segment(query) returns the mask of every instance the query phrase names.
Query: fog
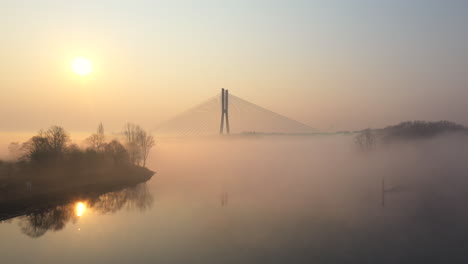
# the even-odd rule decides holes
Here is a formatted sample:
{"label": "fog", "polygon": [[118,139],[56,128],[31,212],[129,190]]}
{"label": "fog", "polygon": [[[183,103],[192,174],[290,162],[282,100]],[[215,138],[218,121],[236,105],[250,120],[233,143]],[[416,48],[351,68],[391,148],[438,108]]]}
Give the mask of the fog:
{"label": "fog", "polygon": [[[230,245],[238,258],[236,249],[246,250],[244,258],[279,263],[287,261],[319,260],[325,263],[345,263],[348,258],[364,262],[370,260],[378,262],[402,263],[406,259],[430,261],[438,258],[459,258],[463,256],[463,247],[459,240],[466,235],[462,224],[468,220],[466,212],[467,171],[465,159],[468,153],[468,144],[466,138],[458,135],[450,136],[445,135],[429,140],[396,143],[389,145],[378,145],[376,149],[362,152],[354,144],[353,136],[271,137],[252,139],[183,140],[161,141],[154,157],[159,176],[154,186],[159,197],[176,197],[198,209],[221,204],[222,192],[228,193],[227,213],[204,224],[214,228],[211,239],[223,241],[222,245]],[[382,181],[385,177],[385,206],[382,205]],[[433,250],[428,258],[426,250]]]}
{"label": "fog", "polygon": [[[129,247],[125,239],[110,233],[85,247],[92,252],[87,256],[77,256],[76,263],[87,261],[93,262],[132,261],[140,263],[151,263],[158,261],[169,263],[308,263],[439,263],[450,263],[465,259],[465,238],[468,234],[465,227],[468,217],[468,187],[466,159],[468,152],[467,136],[453,134],[439,136],[431,139],[395,142],[390,144],[379,144],[373,149],[363,151],[354,144],[354,135],[237,137],[191,138],[159,138],[150,156],[149,168],[158,172],[148,184],[155,201],[150,213],[131,217],[140,224],[131,226],[115,218],[119,230],[137,239],[134,247]],[[385,205],[382,204],[382,182],[385,178]],[[102,253],[90,249],[103,247],[103,240],[106,244]],[[56,258],[50,257],[48,262],[55,262]],[[119,248],[111,254],[108,250]],[[158,253],[151,253],[157,247]]]}

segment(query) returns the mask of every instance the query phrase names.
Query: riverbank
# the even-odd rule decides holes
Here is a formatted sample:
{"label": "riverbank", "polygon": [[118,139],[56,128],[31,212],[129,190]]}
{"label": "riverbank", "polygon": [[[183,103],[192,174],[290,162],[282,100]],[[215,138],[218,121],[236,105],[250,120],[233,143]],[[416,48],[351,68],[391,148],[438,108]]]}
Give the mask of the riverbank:
{"label": "riverbank", "polygon": [[121,167],[107,172],[107,178],[96,173],[94,180],[88,180],[84,181],[44,183],[39,186],[34,186],[30,189],[26,187],[12,191],[3,191],[0,200],[0,221],[5,220],[19,216],[41,211],[51,207],[77,200],[96,197],[105,193],[116,191],[125,188],[137,185],[151,179],[155,172],[143,167],[133,166],[129,167]]}

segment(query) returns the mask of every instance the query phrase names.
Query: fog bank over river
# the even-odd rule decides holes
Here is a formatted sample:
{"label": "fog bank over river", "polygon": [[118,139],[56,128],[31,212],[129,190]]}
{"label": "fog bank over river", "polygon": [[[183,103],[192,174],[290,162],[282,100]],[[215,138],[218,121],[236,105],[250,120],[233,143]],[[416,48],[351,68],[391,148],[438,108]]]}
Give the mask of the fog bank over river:
{"label": "fog bank over river", "polygon": [[[24,263],[37,260],[49,263],[156,263],[311,263],[415,263],[420,260],[429,263],[452,262],[463,259],[465,254],[464,238],[468,236],[466,225],[468,221],[468,167],[465,162],[468,155],[468,142],[464,136],[440,136],[432,139],[379,145],[374,150],[362,151],[355,146],[353,136],[337,135],[331,136],[289,137],[284,136],[199,139],[159,139],[151,154],[148,167],[158,173],[146,184],[155,202],[145,210],[123,210],[110,214],[95,211],[91,208],[75,222],[56,232],[50,232],[34,240],[20,232],[19,219],[0,223],[0,233],[3,242],[0,248],[1,263]],[[382,206],[382,181],[385,177],[385,207]]]}

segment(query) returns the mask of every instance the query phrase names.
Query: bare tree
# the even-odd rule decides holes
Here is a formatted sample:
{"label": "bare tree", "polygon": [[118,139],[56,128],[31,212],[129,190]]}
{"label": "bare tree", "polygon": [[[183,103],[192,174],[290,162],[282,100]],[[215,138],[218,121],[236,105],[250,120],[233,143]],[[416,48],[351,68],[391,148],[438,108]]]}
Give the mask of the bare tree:
{"label": "bare tree", "polygon": [[128,150],[131,162],[138,165],[142,162],[144,167],[149,154],[151,149],[155,144],[153,136],[149,133],[144,130],[139,126],[131,123],[127,123],[124,128],[124,132],[123,133],[125,137],[127,150]]}
{"label": "bare tree", "polygon": [[97,133],[93,134],[89,137],[86,140],[90,148],[96,151],[102,151],[104,150],[105,142],[105,138],[104,129],[102,123],[100,123],[97,130]]}
{"label": "bare tree", "polygon": [[130,161],[134,164],[140,165],[139,164],[139,163],[141,159],[141,154],[140,149],[138,143],[138,135],[139,133],[142,129],[137,125],[131,123],[127,123],[124,128],[124,132],[123,133],[125,137],[126,143],[126,147],[129,154]]}
{"label": "bare tree", "polygon": [[143,167],[147,166],[146,165],[146,161],[149,155],[149,153],[151,149],[155,144],[155,141],[153,136],[149,133],[143,130],[141,130],[139,134],[139,138],[138,142],[140,147],[141,152],[141,156],[143,163]]}
{"label": "bare tree", "polygon": [[48,144],[53,152],[55,152],[59,153],[64,152],[65,149],[67,145],[70,141],[70,138],[68,134],[62,127],[57,126],[53,126],[44,132],[44,135]]}

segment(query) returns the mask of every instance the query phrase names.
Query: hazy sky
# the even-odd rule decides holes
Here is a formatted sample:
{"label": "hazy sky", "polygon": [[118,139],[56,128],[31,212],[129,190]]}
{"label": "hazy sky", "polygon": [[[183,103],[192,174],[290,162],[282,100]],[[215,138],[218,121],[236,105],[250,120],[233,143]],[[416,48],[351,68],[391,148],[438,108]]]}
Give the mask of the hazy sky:
{"label": "hazy sky", "polygon": [[[0,104],[1,130],[34,130],[58,123],[71,130],[92,130],[100,120],[109,130],[117,130],[127,121],[133,121],[152,129],[160,122],[218,93],[221,87],[228,88],[235,95],[323,130],[335,130],[382,126],[406,120],[419,119],[433,120],[448,119],[468,125],[468,1],[395,0],[299,1],[219,1],[115,1],[42,1],[0,0]],[[84,79],[70,72],[70,61],[77,56],[88,57],[93,63],[95,71]]]}

